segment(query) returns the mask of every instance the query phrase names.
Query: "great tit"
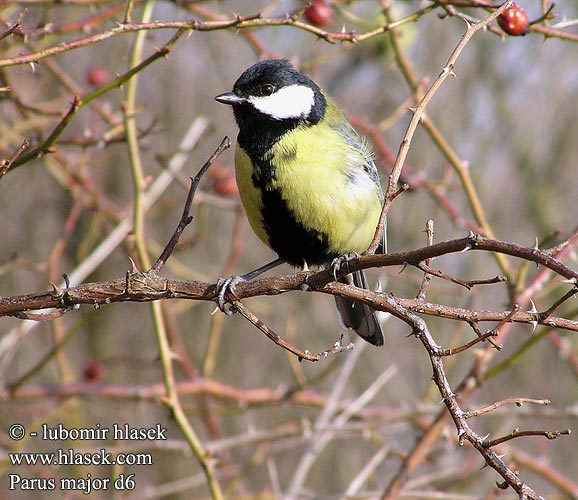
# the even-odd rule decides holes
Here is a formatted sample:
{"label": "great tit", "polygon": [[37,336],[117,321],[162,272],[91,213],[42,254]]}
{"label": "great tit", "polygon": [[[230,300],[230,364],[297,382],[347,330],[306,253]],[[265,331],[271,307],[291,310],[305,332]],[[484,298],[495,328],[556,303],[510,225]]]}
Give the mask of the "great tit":
{"label": "great tit", "polygon": [[[368,248],[374,236],[382,208],[384,197],[371,150],[332,101],[314,81],[295,70],[289,62],[284,60],[264,60],[246,69],[233,86],[233,91],[214,97],[218,102],[232,106],[239,131],[235,156],[236,178],[241,199],[251,226],[258,237],[279,255],[279,259],[242,277],[249,279],[283,262],[296,267],[335,265],[345,256],[362,253]],[[335,296],[337,306],[345,326],[353,329],[365,340],[377,346],[383,345],[383,334],[374,310],[361,302]],[[368,289],[363,271],[339,279]],[[236,281],[226,280],[222,290]],[[385,252],[385,232],[380,251]]]}

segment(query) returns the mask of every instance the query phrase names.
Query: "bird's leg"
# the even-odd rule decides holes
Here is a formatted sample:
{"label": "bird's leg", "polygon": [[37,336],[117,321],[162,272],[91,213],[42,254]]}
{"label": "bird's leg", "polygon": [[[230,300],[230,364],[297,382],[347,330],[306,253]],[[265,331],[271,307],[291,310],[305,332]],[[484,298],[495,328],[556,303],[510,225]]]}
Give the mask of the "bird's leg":
{"label": "bird's leg", "polygon": [[271,269],[272,269],[284,263],[284,259],[278,258],[252,271],[241,276],[231,276],[227,278],[220,278],[217,282],[217,304],[220,310],[226,314],[230,315],[233,312],[225,310],[225,296],[228,292],[234,295],[236,285],[243,281],[248,281]]}

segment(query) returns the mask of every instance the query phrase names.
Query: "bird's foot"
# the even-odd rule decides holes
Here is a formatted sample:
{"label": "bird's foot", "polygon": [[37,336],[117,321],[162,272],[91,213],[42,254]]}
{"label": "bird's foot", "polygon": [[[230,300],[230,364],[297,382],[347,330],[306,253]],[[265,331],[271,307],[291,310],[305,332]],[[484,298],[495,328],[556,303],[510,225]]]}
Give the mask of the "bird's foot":
{"label": "bird's foot", "polygon": [[360,256],[356,253],[345,254],[340,256],[333,259],[331,263],[330,268],[332,271],[335,280],[337,281],[337,274],[341,269],[341,267],[349,261]]}
{"label": "bird's foot", "polygon": [[220,278],[217,282],[217,295],[216,299],[217,305],[220,310],[227,315],[232,315],[234,312],[232,308],[226,309],[226,303],[225,296],[228,294],[235,295],[235,286],[246,279],[242,276],[231,276],[227,278]]}

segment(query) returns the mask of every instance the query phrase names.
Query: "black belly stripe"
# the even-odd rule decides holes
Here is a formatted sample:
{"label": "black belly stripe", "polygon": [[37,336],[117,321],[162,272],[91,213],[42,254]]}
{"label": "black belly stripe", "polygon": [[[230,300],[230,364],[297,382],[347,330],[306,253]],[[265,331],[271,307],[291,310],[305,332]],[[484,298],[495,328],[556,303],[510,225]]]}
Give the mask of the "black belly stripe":
{"label": "black belly stripe", "polygon": [[338,255],[330,250],[327,236],[323,233],[307,227],[297,221],[278,190],[262,189],[263,210],[262,214],[263,224],[268,236],[270,246],[280,257],[293,266],[301,267],[305,261],[309,265],[321,265],[329,262]]}
{"label": "black belly stripe", "polygon": [[261,214],[263,226],[267,235],[270,247],[286,262],[296,267],[302,267],[305,262],[309,265],[325,265],[339,254],[330,251],[328,237],[324,233],[308,227],[296,220],[294,215],[290,210],[279,189],[273,188],[272,184],[276,179],[275,163],[285,161],[297,154],[297,150],[289,150],[283,158],[273,158],[270,152],[273,145],[286,133],[297,126],[300,122],[287,120],[283,122],[268,123],[268,127],[264,129],[259,128],[260,122],[251,123],[255,127],[246,127],[253,133],[249,134],[240,133],[238,137],[238,143],[252,161],[253,168],[252,179],[253,185],[261,191],[263,209]]}

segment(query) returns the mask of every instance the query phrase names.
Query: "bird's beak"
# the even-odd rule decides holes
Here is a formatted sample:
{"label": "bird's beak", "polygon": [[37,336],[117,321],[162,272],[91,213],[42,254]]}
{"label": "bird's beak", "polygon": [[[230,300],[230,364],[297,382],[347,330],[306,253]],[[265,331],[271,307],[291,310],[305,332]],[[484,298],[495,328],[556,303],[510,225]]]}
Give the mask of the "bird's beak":
{"label": "bird's beak", "polygon": [[240,104],[246,102],[246,99],[239,96],[233,92],[228,92],[219,95],[214,98],[218,102],[229,105]]}

